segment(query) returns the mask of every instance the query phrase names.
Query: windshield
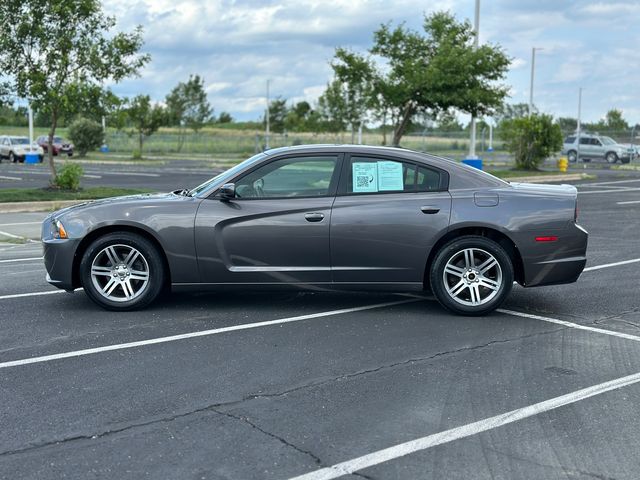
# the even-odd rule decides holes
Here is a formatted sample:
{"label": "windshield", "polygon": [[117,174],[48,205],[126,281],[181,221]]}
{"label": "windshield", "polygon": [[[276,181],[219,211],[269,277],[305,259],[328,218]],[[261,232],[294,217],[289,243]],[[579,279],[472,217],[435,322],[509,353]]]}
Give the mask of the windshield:
{"label": "windshield", "polygon": [[259,153],[210,179],[190,191],[190,196],[196,196],[201,193],[212,190],[216,187],[224,184],[229,179],[248,166],[256,162],[264,157],[264,153]]}
{"label": "windshield", "polygon": [[604,145],[613,145],[617,143],[612,138],[608,137],[600,137]]}
{"label": "windshield", "polygon": [[14,137],[12,138],[11,139],[11,143],[14,145],[27,145],[29,144],[29,140],[28,138],[18,137]]}

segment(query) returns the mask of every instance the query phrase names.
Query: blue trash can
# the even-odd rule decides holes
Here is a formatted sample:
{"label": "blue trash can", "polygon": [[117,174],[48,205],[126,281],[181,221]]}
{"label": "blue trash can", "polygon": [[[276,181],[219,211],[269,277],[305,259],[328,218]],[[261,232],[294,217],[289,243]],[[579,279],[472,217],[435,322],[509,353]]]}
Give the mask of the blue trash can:
{"label": "blue trash can", "polygon": [[39,154],[37,153],[27,153],[25,156],[25,163],[31,164],[34,163],[39,163]]}
{"label": "blue trash can", "polygon": [[466,164],[472,167],[476,168],[480,170],[483,170],[483,162],[481,158],[476,158],[478,159],[466,159],[462,160],[462,163]]}

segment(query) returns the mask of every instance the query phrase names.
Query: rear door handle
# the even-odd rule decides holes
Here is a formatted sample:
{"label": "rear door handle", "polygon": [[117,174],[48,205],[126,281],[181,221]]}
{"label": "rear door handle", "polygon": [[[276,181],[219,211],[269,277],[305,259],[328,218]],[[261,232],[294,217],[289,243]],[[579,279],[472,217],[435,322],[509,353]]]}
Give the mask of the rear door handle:
{"label": "rear door handle", "polygon": [[324,218],[324,214],[322,213],[308,213],[306,214],[305,215],[305,219],[309,222],[319,222],[323,220]]}
{"label": "rear door handle", "polygon": [[441,210],[437,207],[431,206],[423,206],[422,205],[421,210],[424,214],[436,214]]}

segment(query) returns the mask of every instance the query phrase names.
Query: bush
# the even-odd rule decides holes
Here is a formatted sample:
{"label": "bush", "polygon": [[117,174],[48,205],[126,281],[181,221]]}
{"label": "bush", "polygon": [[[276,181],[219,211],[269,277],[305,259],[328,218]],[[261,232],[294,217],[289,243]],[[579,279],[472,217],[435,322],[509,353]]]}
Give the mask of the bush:
{"label": "bush", "polygon": [[132,159],[135,160],[140,160],[144,157],[142,157],[142,153],[140,149],[134,149],[132,153]]}
{"label": "bush", "polygon": [[537,170],[546,158],[561,150],[563,139],[560,127],[553,122],[552,116],[535,114],[529,117],[517,118],[505,121],[501,125],[501,136],[504,140],[506,149],[515,156],[516,168],[527,170]]}
{"label": "bush", "polygon": [[84,118],[79,118],[72,123],[69,127],[68,134],[76,149],[80,157],[86,156],[87,152],[98,149],[103,143],[104,139],[104,133],[101,125],[98,123],[92,120]]}
{"label": "bush", "polygon": [[69,190],[78,190],[80,185],[81,178],[84,172],[81,166],[74,163],[67,163],[59,171],[55,179],[55,186],[62,189]]}

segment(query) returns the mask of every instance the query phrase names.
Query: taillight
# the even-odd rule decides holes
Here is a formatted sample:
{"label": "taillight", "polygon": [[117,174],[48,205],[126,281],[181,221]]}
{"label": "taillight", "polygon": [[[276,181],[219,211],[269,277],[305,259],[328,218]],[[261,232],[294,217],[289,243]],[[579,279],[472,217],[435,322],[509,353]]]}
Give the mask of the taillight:
{"label": "taillight", "polygon": [[558,240],[558,237],[556,236],[539,236],[535,237],[535,239],[536,242],[554,242]]}

